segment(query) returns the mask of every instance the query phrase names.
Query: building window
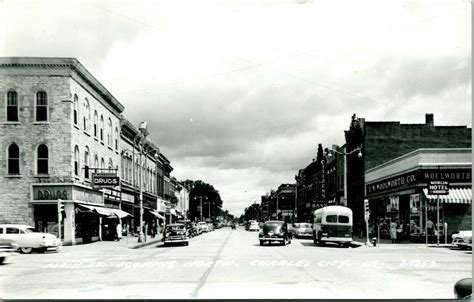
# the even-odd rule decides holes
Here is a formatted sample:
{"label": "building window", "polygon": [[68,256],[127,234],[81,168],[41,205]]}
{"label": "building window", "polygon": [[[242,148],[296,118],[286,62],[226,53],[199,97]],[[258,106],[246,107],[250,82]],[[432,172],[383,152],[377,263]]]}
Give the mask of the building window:
{"label": "building window", "polygon": [[79,150],[78,146],[75,146],[74,155],[74,172],[75,176],[79,176]]}
{"label": "building window", "polygon": [[40,174],[48,174],[48,158],[49,160],[48,147],[44,144],[42,144],[38,146],[37,151],[37,173]]}
{"label": "building window", "polygon": [[8,151],[8,174],[20,174],[20,169],[19,171],[20,165],[20,154],[19,147],[15,144],[13,144],[9,146]]}
{"label": "building window", "polygon": [[96,136],[97,138],[97,134],[98,120],[98,116],[97,111],[94,111],[94,130],[93,128],[94,134],[93,132],[95,138]]}
{"label": "building window", "polygon": [[109,158],[109,162],[108,167],[110,170],[113,169],[113,162],[111,158]]}
{"label": "building window", "polygon": [[89,131],[89,127],[90,113],[89,103],[87,99],[85,99],[84,107],[83,124],[83,130],[87,132]]}
{"label": "building window", "polygon": [[94,168],[97,168],[95,169],[99,168],[99,162],[98,157],[99,156],[95,155],[94,164]]}
{"label": "building window", "polygon": [[115,138],[114,136],[115,140],[115,149],[118,150],[118,129],[116,126],[115,131]]}
{"label": "building window", "polygon": [[103,133],[104,123],[104,119],[102,115],[101,114],[100,123],[100,139],[103,143]]}
{"label": "building window", "polygon": [[107,138],[107,144],[108,146],[112,146],[112,122],[110,118],[108,120]]}
{"label": "building window", "polygon": [[90,154],[88,146],[86,146],[86,149],[84,155],[84,177],[85,179],[89,179],[89,154]]}
{"label": "building window", "polygon": [[48,119],[48,101],[46,92],[42,91],[38,91],[36,95],[36,121],[47,121]]}
{"label": "building window", "polygon": [[18,96],[16,91],[9,91],[7,94],[7,121],[18,121]]}
{"label": "building window", "polygon": [[78,97],[75,93],[74,97],[74,101],[73,106],[74,106],[73,111],[73,121],[76,126],[78,123]]}
{"label": "building window", "polygon": [[104,158],[101,158],[101,166],[100,167],[101,169],[105,169],[105,162]]}

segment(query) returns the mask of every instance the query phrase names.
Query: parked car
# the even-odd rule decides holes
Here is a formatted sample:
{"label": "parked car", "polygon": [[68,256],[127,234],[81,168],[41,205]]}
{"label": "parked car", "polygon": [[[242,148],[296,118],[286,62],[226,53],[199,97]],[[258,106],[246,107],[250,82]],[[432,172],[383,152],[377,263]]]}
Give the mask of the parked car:
{"label": "parked car", "polygon": [[3,263],[7,257],[11,256],[18,248],[18,246],[15,242],[14,240],[8,239],[0,239],[0,264],[4,264]]}
{"label": "parked car", "polygon": [[188,233],[188,235],[190,238],[194,237],[196,233],[194,229],[193,222],[190,220],[180,220],[175,223],[180,223],[184,224]]}
{"label": "parked car", "polygon": [[202,230],[200,232],[200,233],[207,232],[209,232],[209,228],[207,223],[205,222],[198,222],[198,229]]}
{"label": "parked car", "polygon": [[33,227],[28,225],[14,224],[0,224],[0,238],[13,240],[18,246],[19,251],[26,254],[30,253],[34,250],[38,252],[43,253],[49,248],[54,248],[58,249],[62,244],[60,240],[53,234],[38,232]]}
{"label": "parked car", "polygon": [[174,224],[169,224],[165,226],[164,237],[163,236],[164,245],[166,246],[173,243],[182,243],[182,244],[187,246],[189,244],[188,239],[189,241],[189,236],[185,224],[181,223],[176,223]]}
{"label": "parked car", "polygon": [[266,243],[271,244],[272,242],[276,242],[282,245],[291,244],[291,235],[288,229],[287,223],[283,221],[268,221],[264,223],[264,224],[259,234],[259,240],[261,247]]}
{"label": "parked car", "polygon": [[259,231],[260,229],[259,223],[256,221],[250,221],[248,230],[251,231]]}
{"label": "parked car", "polygon": [[458,243],[461,243],[465,241],[464,239],[467,238],[472,238],[472,231],[470,230],[462,230],[452,235],[452,240],[451,244],[454,246],[458,246]]}
{"label": "parked car", "polygon": [[291,226],[290,231],[290,232],[294,238],[303,238],[301,237],[308,238],[312,238],[313,234],[313,232],[312,225],[309,223],[295,223]]}

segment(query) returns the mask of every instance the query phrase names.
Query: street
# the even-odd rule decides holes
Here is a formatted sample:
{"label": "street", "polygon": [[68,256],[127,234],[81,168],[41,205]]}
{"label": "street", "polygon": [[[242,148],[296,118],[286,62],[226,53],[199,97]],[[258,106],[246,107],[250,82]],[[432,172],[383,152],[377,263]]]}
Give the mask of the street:
{"label": "street", "polygon": [[427,299],[453,299],[453,285],[458,280],[472,275],[472,252],[443,248],[427,247],[422,244],[384,244],[374,247],[343,248],[328,246],[314,246],[311,239],[294,239],[288,246],[259,246],[258,232],[250,232],[239,226],[236,231],[227,227],[203,234],[190,240],[189,246],[179,246],[165,247],[160,243],[138,249],[131,249],[120,242],[100,242],[91,244],[62,247],[59,252],[52,251],[44,254],[18,254],[7,259],[5,264],[0,267],[1,288],[1,298],[12,299],[74,299],[109,298],[122,299],[139,298],[180,299],[195,298],[218,299],[249,298],[309,298],[316,299],[337,298],[358,299],[379,298],[402,299],[406,298]]}

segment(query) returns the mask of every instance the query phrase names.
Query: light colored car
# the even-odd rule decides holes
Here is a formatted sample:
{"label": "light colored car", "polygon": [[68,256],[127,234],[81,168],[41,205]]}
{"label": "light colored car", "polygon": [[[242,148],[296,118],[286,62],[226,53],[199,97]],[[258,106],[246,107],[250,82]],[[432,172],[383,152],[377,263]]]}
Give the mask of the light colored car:
{"label": "light colored car", "polygon": [[294,238],[302,238],[300,237],[312,238],[313,234],[313,229],[311,224],[309,223],[294,223],[290,229],[290,232]]}
{"label": "light colored car", "polygon": [[205,222],[198,222],[198,229],[200,229],[202,234],[202,232],[209,232],[209,227],[207,223]]}
{"label": "light colored car", "polygon": [[4,264],[3,263],[7,257],[11,256],[18,248],[17,244],[12,240],[8,239],[0,239],[0,264]]}
{"label": "light colored car", "polygon": [[49,248],[59,248],[62,244],[60,240],[54,235],[48,233],[36,232],[34,227],[28,225],[14,224],[0,224],[0,239],[8,239],[12,240],[17,244],[19,251],[26,254],[30,253],[35,250],[43,254]]}
{"label": "light colored car", "polygon": [[461,244],[460,248],[463,248],[461,247],[463,243],[467,243],[468,239],[471,239],[471,243],[472,241],[472,230],[462,230],[452,235],[452,240],[451,244],[454,246],[459,246],[460,242]]}
{"label": "light colored car", "polygon": [[249,231],[259,231],[260,229],[259,223],[256,221],[252,221],[249,226]]}

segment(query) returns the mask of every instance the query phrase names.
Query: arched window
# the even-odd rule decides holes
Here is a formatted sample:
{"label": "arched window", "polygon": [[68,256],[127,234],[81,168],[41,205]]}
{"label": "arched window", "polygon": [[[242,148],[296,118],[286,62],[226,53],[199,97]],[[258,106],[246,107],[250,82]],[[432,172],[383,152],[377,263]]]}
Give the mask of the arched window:
{"label": "arched window", "polygon": [[74,170],[75,176],[79,176],[79,149],[77,145],[76,144],[74,151]]}
{"label": "arched window", "polygon": [[108,168],[111,169],[113,169],[113,162],[111,158],[109,158]]}
{"label": "arched window", "polygon": [[86,97],[84,104],[83,124],[83,130],[87,132],[89,131],[89,124],[90,116],[89,103]]}
{"label": "arched window", "polygon": [[99,168],[99,162],[98,157],[99,156],[95,155],[94,164],[94,168]]}
{"label": "arched window", "polygon": [[132,182],[133,182],[132,167],[133,169],[132,165],[133,166],[132,158],[129,158],[128,161],[128,169],[129,181]]}
{"label": "arched window", "polygon": [[8,156],[7,154],[8,160],[8,174],[20,174],[20,154],[19,147],[15,144],[11,144],[8,148]]}
{"label": "arched window", "polygon": [[101,158],[101,167],[99,168],[104,169],[105,169],[105,162],[104,158]]}
{"label": "arched window", "polygon": [[36,121],[47,121],[48,119],[48,100],[46,92],[42,91],[38,91],[36,95]]}
{"label": "arched window", "polygon": [[89,179],[89,157],[90,151],[89,153],[89,148],[87,145],[86,148],[84,155],[84,177],[85,179]]}
{"label": "arched window", "polygon": [[38,146],[37,151],[37,174],[47,174],[49,173],[48,168],[49,154],[47,145],[43,144],[42,144]]}
{"label": "arched window", "polygon": [[115,137],[114,135],[115,143],[115,149],[118,150],[118,136],[119,136],[118,132],[118,128],[116,126],[115,131]]}
{"label": "arched window", "polygon": [[108,146],[112,146],[112,123],[111,118],[108,118],[108,122],[107,137],[107,144]]}
{"label": "arched window", "polygon": [[78,113],[79,107],[78,97],[75,93],[74,97],[73,106],[74,106],[73,111],[73,121],[76,126],[78,124],[79,112]]}
{"label": "arched window", "polygon": [[6,111],[7,115],[6,120],[9,121],[13,121],[15,122],[19,120],[18,117],[18,96],[16,91],[8,91],[7,96],[7,103],[6,101],[7,106],[7,110]]}
{"label": "arched window", "polygon": [[96,136],[97,138],[98,130],[98,115],[96,109],[94,112],[94,130],[93,128],[94,134],[93,132],[95,138]]}
{"label": "arched window", "polygon": [[101,114],[100,121],[100,141],[104,142],[103,141],[104,137],[103,136],[104,123],[104,119],[102,115]]}

